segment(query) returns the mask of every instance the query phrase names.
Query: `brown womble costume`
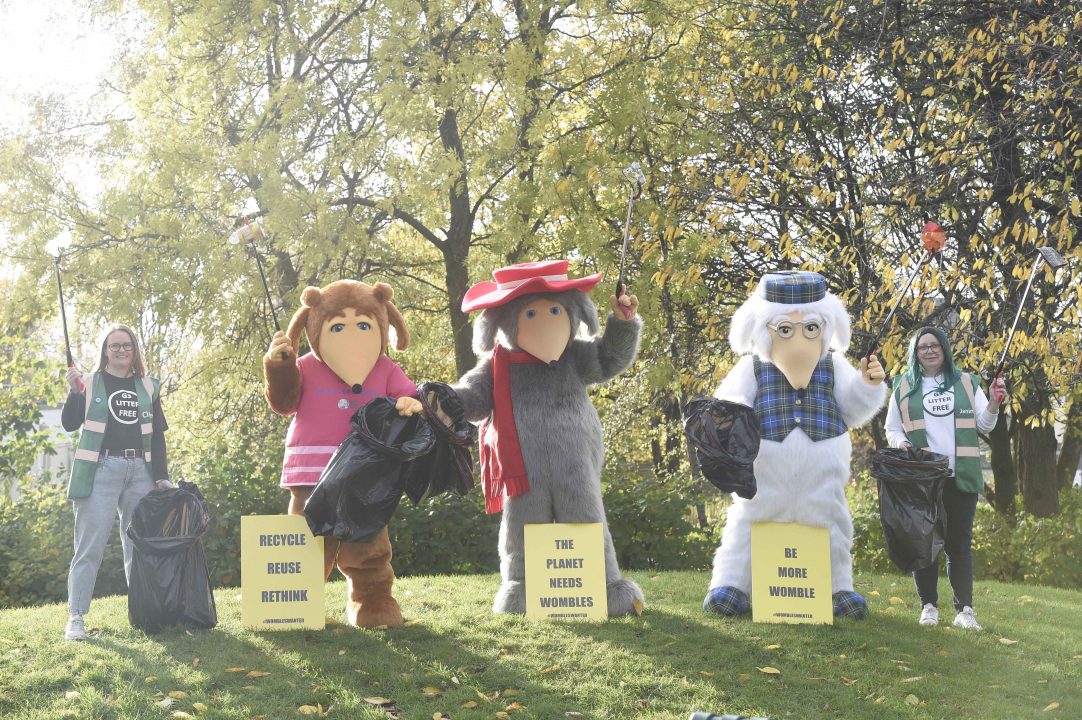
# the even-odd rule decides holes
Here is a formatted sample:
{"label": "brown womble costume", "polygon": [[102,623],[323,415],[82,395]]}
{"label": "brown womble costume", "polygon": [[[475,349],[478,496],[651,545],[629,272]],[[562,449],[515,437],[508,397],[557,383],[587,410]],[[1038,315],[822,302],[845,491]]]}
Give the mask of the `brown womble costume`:
{"label": "brown womble costume", "polygon": [[[339,280],[322,288],[308,287],[302,292],[302,304],[293,317],[286,333],[277,332],[264,359],[265,393],[272,411],[293,418],[287,436],[281,484],[291,492],[288,513],[303,515],[305,505],[330,457],[349,432],[349,419],[357,409],[375,397],[395,396],[400,413],[409,415],[420,409],[415,385],[387,355],[389,327],[396,330],[396,349],[405,350],[410,338],[403,318],[392,302],[393,288],[381,282],[371,286],[354,280]],[[335,563],[348,580],[348,622],[361,627],[393,626],[403,624],[400,608],[391,593],[394,575],[391,565],[392,550],[386,526],[372,541],[359,543],[343,542],[331,537],[325,537],[325,577],[329,577]],[[297,358],[302,330],[312,351]]]}

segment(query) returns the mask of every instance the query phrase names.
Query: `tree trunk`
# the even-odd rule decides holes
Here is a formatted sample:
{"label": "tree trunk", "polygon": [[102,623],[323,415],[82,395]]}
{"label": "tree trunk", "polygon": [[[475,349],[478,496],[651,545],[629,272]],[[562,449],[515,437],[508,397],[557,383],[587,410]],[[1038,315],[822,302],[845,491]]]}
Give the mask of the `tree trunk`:
{"label": "tree trunk", "polygon": [[1050,426],[1042,426],[1030,428],[1021,423],[1017,429],[1019,434],[1020,452],[1023,457],[1023,502],[1026,513],[1039,517],[1050,517],[1058,514],[1060,510],[1056,480],[1056,442],[1054,428]]}
{"label": "tree trunk", "polygon": [[994,479],[994,492],[988,496],[994,509],[1000,514],[1011,519],[1015,518],[1018,487],[1016,469],[1011,449],[1011,443],[1006,412],[1001,412],[995,427],[987,437],[991,452],[990,462]]}
{"label": "tree trunk", "polygon": [[1061,490],[1071,487],[1074,473],[1079,464],[1082,453],[1082,393],[1076,393],[1072,400],[1067,414],[1065,430],[1056,469],[1056,487]]}

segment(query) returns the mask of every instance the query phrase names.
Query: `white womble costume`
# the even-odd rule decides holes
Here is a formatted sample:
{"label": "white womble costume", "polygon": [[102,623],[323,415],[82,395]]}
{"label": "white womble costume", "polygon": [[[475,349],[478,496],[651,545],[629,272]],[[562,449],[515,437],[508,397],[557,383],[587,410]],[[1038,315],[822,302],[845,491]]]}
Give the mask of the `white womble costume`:
{"label": "white womble costume", "polygon": [[712,579],[703,608],[729,616],[749,611],[751,591],[751,526],[758,522],[791,522],[829,529],[834,614],[862,618],[867,614],[867,602],[853,590],[851,550],[852,522],[843,488],[850,478],[851,440],[847,429],[864,424],[874,416],[887,396],[882,371],[874,356],[864,371],[854,368],[843,355],[850,343],[850,319],[840,299],[826,291],[826,279],[813,272],[781,272],[764,275],[755,293],[734,313],[729,340],[734,351],[743,355],[715,392],[717,398],[753,406],[760,420],[761,446],[754,467],[758,490],[751,500],[734,497],[714,560]]}

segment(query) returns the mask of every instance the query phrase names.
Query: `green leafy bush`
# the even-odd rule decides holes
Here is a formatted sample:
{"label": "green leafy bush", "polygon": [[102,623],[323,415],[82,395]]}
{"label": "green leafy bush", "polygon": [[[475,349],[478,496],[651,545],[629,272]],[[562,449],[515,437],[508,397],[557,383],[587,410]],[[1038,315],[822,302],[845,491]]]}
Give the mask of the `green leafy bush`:
{"label": "green leafy bush", "polygon": [[[18,500],[0,503],[0,608],[22,606],[67,600],[67,575],[73,552],[74,517],[71,503],[66,497],[64,485],[48,483],[25,487]],[[108,542],[97,580],[95,596],[126,593],[122,551],[117,529]]]}
{"label": "green leafy bush", "polygon": [[661,482],[649,470],[636,472],[634,466],[624,466],[610,461],[611,470],[606,473],[603,494],[608,523],[621,569],[708,569],[717,543],[693,521],[693,499],[689,499],[689,482],[675,477]]}
{"label": "green leafy bush", "polygon": [[[1061,513],[1053,518],[1036,518],[1020,512],[1014,517],[1004,517],[983,501],[978,505],[973,530],[974,576],[979,579],[1074,588],[1082,586],[1082,493],[1069,489],[1060,492]],[[853,559],[854,573],[900,573],[887,556],[878,509],[878,497],[872,481],[848,486],[847,492],[854,525]]]}
{"label": "green leafy bush", "polygon": [[498,543],[500,514],[485,514],[480,489],[476,488],[466,496],[448,495],[438,497],[414,507],[408,499],[404,498],[390,523],[390,531],[393,547],[393,566],[397,575],[471,573],[495,571],[499,569]]}

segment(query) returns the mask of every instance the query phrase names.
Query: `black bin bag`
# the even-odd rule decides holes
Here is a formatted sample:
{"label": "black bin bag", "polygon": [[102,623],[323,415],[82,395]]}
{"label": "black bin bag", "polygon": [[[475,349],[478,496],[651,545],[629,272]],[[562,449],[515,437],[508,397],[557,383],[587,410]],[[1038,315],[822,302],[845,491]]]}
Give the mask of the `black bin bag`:
{"label": "black bin bag", "polygon": [[692,454],[693,463],[697,462],[702,475],[722,492],[733,492],[745,499],[754,498],[757,489],[752,465],[759,451],[760,433],[759,420],[753,408],[741,404],[714,398],[699,397],[688,402],[683,411],[684,429]]}
{"label": "black bin bag", "polygon": [[406,468],[405,493],[416,506],[426,499],[440,495],[450,490],[461,496],[469,492],[474,485],[473,468],[471,449],[476,441],[476,427],[466,420],[464,409],[460,398],[450,386],[441,382],[425,382],[419,388],[419,398],[424,408],[424,417],[432,427],[434,443],[430,452],[411,461]]}
{"label": "black bin bag", "polygon": [[305,517],[313,535],[330,537],[349,542],[365,542],[375,537],[389,521],[400,501],[405,487],[405,467],[408,462],[431,451],[434,434],[429,423],[419,414],[407,417],[399,415],[393,398],[381,397],[371,401],[357,410],[351,418],[351,430],[329,461],[305,506]]}
{"label": "black bin bag", "polygon": [[944,485],[951,477],[948,458],[944,455],[921,449],[900,449],[888,448],[875,451],[872,461],[872,475],[877,479],[881,521],[888,555],[901,571],[912,572],[931,565],[942,548],[945,534],[945,516],[942,497]]}
{"label": "black bin bag", "polygon": [[201,539],[209,525],[210,517],[206,502],[195,484],[181,481],[176,488],[152,491],[139,502],[126,532],[134,544],[130,584],[128,592],[128,611],[130,624],[149,633],[156,633],[169,626],[178,625],[189,628],[213,628],[217,623],[216,607]]}

